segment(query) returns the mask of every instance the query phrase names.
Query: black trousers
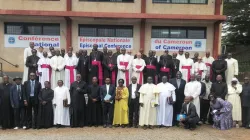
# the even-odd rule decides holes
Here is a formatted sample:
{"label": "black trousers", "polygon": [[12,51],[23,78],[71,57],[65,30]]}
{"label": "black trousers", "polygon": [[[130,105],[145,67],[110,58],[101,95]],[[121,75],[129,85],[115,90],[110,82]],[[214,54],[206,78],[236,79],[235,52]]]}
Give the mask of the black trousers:
{"label": "black trousers", "polygon": [[131,99],[129,105],[129,124],[130,126],[134,125],[138,125],[139,121],[139,98],[134,98],[136,99]]}
{"label": "black trousers", "polygon": [[104,102],[102,103],[103,105],[103,122],[104,126],[106,123],[108,125],[112,125],[113,121],[114,108],[114,104],[112,103],[113,104]]}
{"label": "black trousers", "polygon": [[206,122],[208,118],[208,113],[210,106],[210,101],[208,100],[201,99],[201,110],[200,108],[201,111],[200,120],[204,122]]}
{"label": "black trousers", "polygon": [[250,123],[250,107],[242,107],[242,123],[243,127],[249,127]]}
{"label": "black trousers", "polygon": [[14,125],[15,127],[19,127],[26,126],[26,120],[25,122],[26,115],[25,117],[26,111],[24,107],[19,107],[21,108],[15,108],[13,109],[14,113]]}
{"label": "black trousers", "polygon": [[35,128],[37,127],[37,123],[38,107],[38,103],[37,105],[35,101],[37,100],[33,97],[31,97],[28,103],[27,112],[27,124],[29,128]]}
{"label": "black trousers", "polygon": [[198,121],[196,118],[188,118],[188,119],[183,122],[183,123],[185,126],[185,128],[196,128],[196,123],[197,125]]}

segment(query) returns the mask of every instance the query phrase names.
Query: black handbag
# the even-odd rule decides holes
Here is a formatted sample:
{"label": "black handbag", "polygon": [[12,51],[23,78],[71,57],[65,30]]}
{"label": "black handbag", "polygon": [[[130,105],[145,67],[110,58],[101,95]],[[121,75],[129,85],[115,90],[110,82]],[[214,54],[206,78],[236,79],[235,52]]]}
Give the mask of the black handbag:
{"label": "black handbag", "polygon": [[169,105],[173,105],[174,103],[172,96],[172,93],[170,97],[167,97],[167,101]]}

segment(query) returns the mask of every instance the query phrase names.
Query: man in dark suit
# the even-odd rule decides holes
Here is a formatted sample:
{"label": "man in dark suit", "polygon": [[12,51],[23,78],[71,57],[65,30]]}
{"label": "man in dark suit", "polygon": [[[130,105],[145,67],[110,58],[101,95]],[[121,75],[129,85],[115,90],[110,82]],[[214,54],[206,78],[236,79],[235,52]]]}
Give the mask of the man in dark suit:
{"label": "man in dark suit", "polygon": [[40,58],[37,56],[37,50],[33,49],[32,51],[32,55],[27,57],[26,62],[26,64],[25,64],[29,69],[28,70],[28,74],[33,73],[37,73],[38,67],[38,65],[37,64]]}
{"label": "man in dark suit", "polygon": [[[24,105],[27,106],[27,120],[28,126],[30,129],[31,125],[33,129],[36,129],[37,125],[37,121],[38,105],[38,95],[41,89],[41,83],[35,80],[36,76],[35,73],[30,73],[29,78],[31,79],[25,82],[24,83],[24,87],[25,93],[23,97],[24,99]],[[32,109],[34,112],[34,114],[32,114]]]}
{"label": "man in dark suit", "polygon": [[181,114],[185,114],[186,116],[185,120],[184,118],[180,119],[180,123],[181,122],[185,125],[185,129],[187,129],[194,130],[196,127],[196,125],[199,121],[199,117],[196,111],[196,109],[195,105],[191,102],[191,98],[189,97],[185,97],[184,103],[182,107]]}
{"label": "man in dark suit", "polygon": [[176,101],[174,105],[173,122],[174,124],[172,125],[177,125],[178,127],[179,123],[177,120],[176,122],[177,114],[180,114],[182,107],[182,105],[184,101],[185,95],[184,96],[184,91],[186,83],[186,81],[182,79],[182,75],[180,71],[178,71],[176,75],[176,78],[170,79],[169,83],[170,82],[173,86],[174,85],[176,89],[175,88],[176,97]]}
{"label": "man in dark suit", "polygon": [[100,91],[100,96],[102,101],[103,109],[103,125],[104,123],[103,127],[106,128],[108,126],[110,128],[112,127],[114,110],[114,100],[116,92],[116,90],[115,86],[110,84],[111,83],[111,79],[110,78],[106,78],[105,81],[105,85],[101,86]]}
{"label": "man in dark suit", "polygon": [[172,74],[174,77],[175,79],[176,74],[179,70],[179,68],[180,60],[177,59],[176,56],[177,58],[177,53],[173,53],[173,59],[172,57],[174,67],[173,74]]}
{"label": "man in dark suit", "polygon": [[133,127],[138,128],[139,118],[139,92],[138,92],[141,86],[140,84],[137,84],[137,79],[136,77],[132,77],[132,85],[131,83],[128,87],[129,93],[129,99],[128,103],[129,107],[129,127],[135,126]]}
{"label": "man in dark suit", "polygon": [[24,92],[24,86],[21,84],[22,78],[18,77],[14,78],[13,81],[15,81],[15,85],[12,86],[10,90],[10,97],[11,105],[13,109],[14,113],[14,122],[15,128],[13,129],[19,129],[19,127],[23,127],[23,129],[26,129],[26,124],[24,124],[25,114],[24,102],[23,98]]}

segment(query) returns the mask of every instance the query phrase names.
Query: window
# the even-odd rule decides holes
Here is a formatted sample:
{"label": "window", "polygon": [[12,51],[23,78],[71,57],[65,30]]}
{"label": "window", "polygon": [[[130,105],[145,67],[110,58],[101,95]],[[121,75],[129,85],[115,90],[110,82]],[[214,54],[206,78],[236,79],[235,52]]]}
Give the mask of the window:
{"label": "window", "polygon": [[23,35],[60,35],[60,24],[56,24],[38,23],[6,23],[4,24],[5,28],[5,34]]}
{"label": "window", "polygon": [[152,29],[151,34],[151,38],[172,38],[189,39],[206,39],[206,27],[165,27],[153,26]]}
{"label": "window", "polygon": [[133,37],[133,26],[126,26],[108,25],[79,25],[79,36],[96,37]]}
{"label": "window", "polygon": [[78,0],[81,1],[86,1],[99,2],[134,2],[134,0]]}
{"label": "window", "polygon": [[208,0],[153,0],[153,3],[168,3],[183,4],[207,4],[208,2]]}

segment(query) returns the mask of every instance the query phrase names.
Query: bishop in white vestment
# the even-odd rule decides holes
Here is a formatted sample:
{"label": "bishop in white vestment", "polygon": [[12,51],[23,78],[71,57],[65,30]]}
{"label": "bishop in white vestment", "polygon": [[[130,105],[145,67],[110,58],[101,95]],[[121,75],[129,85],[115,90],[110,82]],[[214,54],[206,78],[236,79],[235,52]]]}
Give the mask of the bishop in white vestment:
{"label": "bishop in white vestment", "polygon": [[157,125],[162,126],[172,126],[173,120],[173,105],[172,103],[176,101],[175,89],[176,89],[173,85],[167,82],[167,78],[168,77],[164,76],[162,78],[162,83],[159,83],[157,86],[157,91],[159,91],[159,106],[157,108]]}
{"label": "bishop in white vestment", "polygon": [[193,67],[194,71],[195,76],[196,75],[200,75],[202,79],[204,79],[207,73],[207,68],[204,62],[202,62],[202,58],[200,57],[198,57],[198,61],[194,63],[194,69]]}
{"label": "bishop in white vestment", "polygon": [[224,60],[227,62],[227,69],[225,74],[226,76],[226,80],[227,84],[230,84],[232,79],[233,78],[238,75],[238,61],[236,59],[232,58],[232,54],[230,53],[228,53],[228,58]]}
{"label": "bishop in white vestment", "polygon": [[133,68],[132,73],[132,77],[136,77],[138,79],[137,82],[138,84],[142,85],[144,80],[143,77],[143,71],[146,65],[145,62],[141,57],[141,53],[138,53],[137,56],[137,58],[133,60],[132,65],[132,70]]}
{"label": "bishop in white vestment", "polygon": [[129,76],[130,78],[129,70],[131,66],[131,59],[130,55],[126,54],[126,50],[124,48],[121,50],[122,54],[120,54],[117,58],[117,65],[118,69],[117,80],[117,86],[118,84],[118,80],[120,79],[124,79],[125,83],[124,84],[127,88],[128,86],[130,81]]}
{"label": "bishop in white vestment", "polygon": [[50,58],[49,60],[47,52],[44,52],[43,55],[43,57],[39,59],[38,64],[36,65],[38,65],[39,81],[41,84],[43,89],[45,87],[44,82],[47,81],[51,81],[51,78],[52,70],[50,66]]}
{"label": "bishop in white vestment", "polygon": [[[65,107],[64,104],[65,102],[68,105],[70,105],[71,100],[69,90],[67,87],[63,86],[63,81],[61,80],[58,81],[58,85],[54,90],[54,97],[53,101],[54,109],[54,125],[60,125],[69,126],[70,124],[70,118],[69,111],[69,107]],[[63,101],[66,100],[68,101]]]}
{"label": "bishop in white vestment", "polygon": [[195,75],[192,74],[190,78],[192,80],[186,84],[184,91],[184,95],[187,97],[190,97],[194,100],[192,101],[196,108],[197,113],[200,118],[200,101],[199,97],[201,90],[201,83],[195,80]]}
{"label": "bishop in white vestment", "polygon": [[210,80],[212,80],[212,72],[213,74],[212,68],[212,64],[214,60],[214,59],[211,55],[210,57],[210,52],[206,52],[206,56],[203,57],[202,60],[205,64],[207,67],[207,74],[211,75],[210,76]]}
{"label": "bishop in white vestment", "polygon": [[180,49],[178,54],[176,58],[176,59],[180,60],[180,63],[184,58],[185,60],[185,55],[182,53],[184,52],[183,49]]}
{"label": "bishop in white vestment", "polygon": [[74,58],[72,52],[68,52],[68,57],[63,58],[65,59],[65,80],[64,82],[66,87],[70,88],[71,83],[73,83],[76,79],[76,69],[75,69],[78,62],[77,58],[75,56]]}
{"label": "bishop in white vestment", "polygon": [[185,54],[185,59],[180,60],[179,70],[180,70],[183,76],[182,77],[187,83],[190,79],[190,75],[194,73],[193,71],[193,67],[194,63],[192,59],[190,57],[189,59],[189,54],[187,51]]}
{"label": "bishop in white vestment", "polygon": [[22,81],[23,83],[28,80],[28,67],[25,65],[27,57],[32,55],[32,51],[31,53],[32,49],[34,49],[34,42],[30,42],[29,45],[30,47],[24,49],[24,68]]}
{"label": "bishop in white vestment", "polygon": [[60,80],[64,80],[64,74],[65,62],[63,57],[61,56],[60,55],[60,51],[58,50],[56,50],[56,56],[53,56],[50,61],[50,65],[52,69],[52,78],[51,76],[52,89],[54,89],[57,85],[57,81]]}

